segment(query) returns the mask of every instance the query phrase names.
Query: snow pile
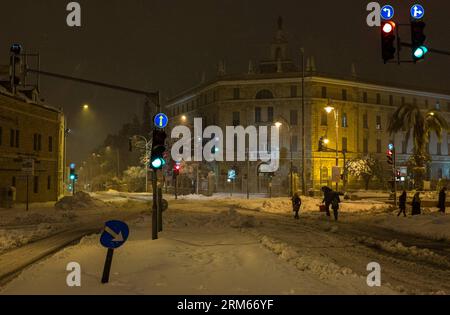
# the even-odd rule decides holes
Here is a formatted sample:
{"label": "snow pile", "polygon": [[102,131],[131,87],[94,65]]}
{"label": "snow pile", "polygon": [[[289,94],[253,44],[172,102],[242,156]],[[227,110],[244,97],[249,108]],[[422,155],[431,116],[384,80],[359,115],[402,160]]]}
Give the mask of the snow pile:
{"label": "snow pile", "polygon": [[398,217],[396,212],[389,215],[377,217],[377,218],[373,223],[377,226],[387,229],[409,234],[417,235],[423,237],[439,240],[450,241],[450,215],[444,215],[440,213],[433,212],[416,216],[410,216],[406,218]]}
{"label": "snow pile", "polygon": [[50,224],[46,223],[41,223],[35,228],[30,230],[24,229],[18,230],[0,229],[0,254],[8,250],[14,249],[27,244],[34,241],[41,239],[55,232],[57,228]]}
{"label": "snow pile", "polygon": [[301,256],[294,247],[264,235],[259,235],[259,239],[262,245],[276,254],[283,260],[287,261],[294,265],[299,271],[308,271],[319,276],[320,279],[335,279],[341,276],[358,276],[349,268],[343,268],[318,256],[310,256],[304,253]]}
{"label": "snow pile", "polygon": [[366,237],[357,237],[356,239],[359,243],[391,253],[407,256],[422,260],[428,261],[434,263],[448,267],[450,267],[450,263],[447,258],[434,253],[428,249],[420,249],[415,246],[411,247],[407,247],[397,240],[393,240],[388,242],[384,241],[376,240],[370,237]]}
{"label": "snow pile", "polygon": [[[290,198],[275,198],[271,199],[265,199],[243,200],[238,201],[233,204],[235,206],[242,209],[279,214],[290,214],[292,211],[292,204]],[[383,202],[371,200],[366,200],[362,201],[345,201],[340,204],[340,212],[358,213],[371,212],[375,213],[382,212],[387,212],[391,210],[391,206]],[[300,212],[319,212],[319,207],[323,199],[308,197],[302,197],[302,207]]]}
{"label": "snow pile", "polygon": [[256,219],[252,216],[243,215],[237,212],[234,208],[230,208],[230,210],[221,212],[214,218],[211,221],[212,224],[217,224],[222,225],[229,226],[233,228],[252,228],[258,225]]}
{"label": "snow pile", "polygon": [[72,210],[85,209],[98,206],[102,206],[106,205],[101,201],[93,198],[88,194],[84,192],[78,192],[73,196],[67,196],[63,198],[55,204],[55,208],[59,210]]}

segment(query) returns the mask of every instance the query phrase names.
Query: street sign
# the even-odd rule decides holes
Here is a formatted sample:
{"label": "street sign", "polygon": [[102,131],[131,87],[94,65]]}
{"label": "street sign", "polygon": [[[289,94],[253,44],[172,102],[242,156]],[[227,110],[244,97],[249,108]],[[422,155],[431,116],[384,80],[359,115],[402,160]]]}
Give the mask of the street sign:
{"label": "street sign", "polygon": [[167,115],[163,113],[160,113],[156,115],[154,119],[154,123],[157,128],[163,129],[167,127],[168,123],[168,119]]}
{"label": "street sign", "polygon": [[390,5],[385,5],[381,10],[381,17],[385,20],[391,20],[394,16],[395,12],[394,8]]}
{"label": "street sign", "polygon": [[332,169],[332,182],[339,183],[341,179],[341,172],[339,167],[335,166]]}
{"label": "street sign", "polygon": [[27,176],[34,176],[34,170],[35,166],[34,159],[24,159],[22,162],[22,168],[21,166],[22,175]]}
{"label": "street sign", "polygon": [[230,169],[228,172],[228,180],[235,180],[236,178],[236,171],[234,169]]}
{"label": "street sign", "polygon": [[105,227],[100,239],[101,244],[105,247],[111,249],[115,249],[121,247],[125,243],[128,238],[129,234],[129,229],[127,225],[123,222],[119,221],[110,221],[105,223]]}
{"label": "street sign", "polygon": [[104,231],[101,236],[100,241],[102,245],[108,249],[105,261],[102,278],[101,282],[104,284],[109,282],[109,279],[112,262],[114,251],[117,247],[118,248],[124,244],[128,238],[129,234],[129,230],[128,226],[124,222],[118,221],[109,221],[105,223]]}
{"label": "street sign", "polygon": [[423,6],[419,4],[416,4],[412,6],[410,11],[412,19],[421,19],[424,17],[425,11],[424,7]]}

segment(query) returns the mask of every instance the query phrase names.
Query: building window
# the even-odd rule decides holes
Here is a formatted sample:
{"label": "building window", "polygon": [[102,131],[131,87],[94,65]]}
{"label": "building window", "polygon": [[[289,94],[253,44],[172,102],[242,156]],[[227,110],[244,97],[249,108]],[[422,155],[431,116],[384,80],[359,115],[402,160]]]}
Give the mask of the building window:
{"label": "building window", "polygon": [[342,100],[347,101],[347,91],[348,90],[344,89],[342,91]]}
{"label": "building window", "polygon": [[325,111],[321,111],[320,115],[321,117],[321,126],[328,126],[328,116],[326,112]]}
{"label": "building window", "polygon": [[348,126],[348,118],[347,113],[343,113],[342,118],[342,126],[343,128],[347,128]]}
{"label": "building window", "polygon": [[15,147],[18,148],[19,148],[20,144],[19,140],[20,138],[20,132],[19,130],[15,130]]}
{"label": "building window", "polygon": [[12,178],[11,185],[12,187],[16,187],[16,178],[14,175]]}
{"label": "building window", "polygon": [[367,92],[364,92],[363,95],[363,102],[366,103],[368,102],[368,96]]}
{"label": "building window", "polygon": [[261,116],[261,109],[260,107],[256,107],[255,110],[255,121],[256,123],[260,123],[262,121]]}
{"label": "building window", "polygon": [[369,128],[368,121],[368,115],[367,113],[363,115],[363,128],[367,129]]}
{"label": "building window", "polygon": [[268,90],[262,90],[258,92],[256,96],[256,99],[273,99],[274,97],[272,92]]}
{"label": "building window", "polygon": [[378,93],[377,92],[376,99],[377,104],[381,104],[381,95],[382,94]]}
{"label": "building window", "polygon": [[49,136],[48,141],[48,148],[49,152],[53,152],[53,137],[51,136]]}
{"label": "building window", "polygon": [[296,85],[292,85],[290,89],[291,90],[290,94],[291,92],[291,98],[294,98],[298,97],[298,89]]}
{"label": "building window", "polygon": [[327,87],[322,87],[322,93],[321,91],[322,98],[327,98]]}
{"label": "building window", "polygon": [[376,118],[376,129],[378,130],[382,130],[382,120],[381,116],[378,115]]}
{"label": "building window", "polygon": [[33,191],[36,195],[37,194],[39,193],[39,178],[38,176],[34,176],[33,181]]}
{"label": "building window", "polygon": [[425,101],[425,107],[427,110],[429,106],[429,102],[428,99],[426,100]]}
{"label": "building window", "polygon": [[240,99],[240,89],[238,88],[234,88],[233,91],[233,99],[236,100]]}
{"label": "building window", "polygon": [[290,124],[291,126],[295,126],[298,125],[298,111],[296,110],[291,110],[290,113]]}
{"label": "building window", "polygon": [[274,120],[274,109],[273,107],[269,107],[267,108],[268,122],[273,122]]}
{"label": "building window", "polygon": [[394,99],[393,95],[390,95],[389,98],[389,105],[392,106],[394,105]]}
{"label": "building window", "polygon": [[47,178],[47,190],[50,190],[51,188],[51,178],[50,174]]}
{"label": "building window", "polygon": [[437,101],[435,107],[436,110],[441,110],[441,106],[439,101]]}
{"label": "building window", "polygon": [[363,152],[364,154],[368,154],[369,152],[368,139],[366,138],[364,138],[363,143]]}
{"label": "building window", "polygon": [[233,116],[232,118],[233,122],[233,126],[239,126],[240,124],[240,112],[233,112]]}
{"label": "building window", "polygon": [[36,151],[41,151],[42,149],[42,135],[38,134],[34,134],[33,145],[33,149]]}
{"label": "building window", "polygon": [[406,140],[405,140],[403,141],[402,142],[402,154],[406,155],[407,153],[408,145]]}
{"label": "building window", "polygon": [[401,105],[405,105],[406,101],[405,97],[401,97]]}
{"label": "building window", "polygon": [[10,132],[10,146],[13,147],[15,146],[15,130],[11,129]]}
{"label": "building window", "polygon": [[292,136],[291,141],[291,147],[292,145],[291,150],[293,152],[298,152],[298,136]]}
{"label": "building window", "polygon": [[442,155],[442,147],[441,142],[438,142],[437,145],[437,155],[440,156]]}
{"label": "building window", "polygon": [[342,140],[342,148],[343,152],[347,152],[348,150],[348,139],[345,137],[343,137]]}
{"label": "building window", "polygon": [[378,154],[382,153],[382,141],[381,139],[377,139],[377,152]]}

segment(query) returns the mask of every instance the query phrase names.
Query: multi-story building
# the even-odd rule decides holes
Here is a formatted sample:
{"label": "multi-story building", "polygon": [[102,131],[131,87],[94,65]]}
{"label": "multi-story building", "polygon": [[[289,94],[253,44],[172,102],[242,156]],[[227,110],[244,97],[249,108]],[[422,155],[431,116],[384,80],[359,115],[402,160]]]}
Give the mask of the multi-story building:
{"label": "multi-story building", "polygon": [[[7,89],[0,86],[0,190],[15,188],[16,202],[25,202],[27,198],[27,185],[29,201],[35,202],[55,201],[64,194],[63,182],[64,166],[64,129],[64,117],[62,112],[37,100],[36,91],[31,91],[28,96],[24,93],[11,94]],[[23,163],[28,160],[34,160],[34,173],[24,173]]]}
{"label": "multi-story building", "polygon": [[[275,175],[272,185],[275,192],[288,193],[290,183],[290,152],[292,152],[295,173],[301,174],[302,140],[302,106],[304,102],[305,126],[305,173],[307,188],[317,188],[324,185],[331,185],[332,170],[336,163],[336,141],[339,154],[339,165],[342,169],[345,160],[371,155],[385,165],[387,181],[392,174],[386,161],[386,154],[389,143],[396,143],[398,167],[404,169],[412,150],[412,142],[405,143],[405,133],[392,136],[387,132],[389,118],[398,106],[405,104],[419,104],[425,112],[432,110],[440,113],[450,122],[450,94],[433,92],[372,82],[363,81],[354,74],[349,78],[326,75],[316,72],[314,63],[310,60],[306,63],[305,76],[288,56],[288,44],[280,23],[274,40],[270,47],[270,58],[259,63],[257,70],[250,61],[248,73],[237,75],[228,75],[222,62],[216,79],[185,91],[167,101],[166,109],[172,120],[172,125],[191,123],[195,117],[203,117],[203,126],[214,125],[224,128],[228,126],[273,125],[278,121],[282,121],[280,150],[281,168]],[[436,135],[432,135],[429,148],[432,160],[428,176],[430,180],[437,180],[441,178],[450,178],[450,136],[446,131],[442,136],[442,141],[438,142]],[[228,190],[226,178],[227,170],[231,167],[237,167],[238,171],[237,190],[245,191],[247,186],[247,164],[221,162],[210,164],[210,169],[216,173],[217,190]],[[267,190],[268,180],[264,174],[257,174],[257,163],[251,163],[248,179],[251,192],[263,192]],[[329,152],[318,151],[320,138],[327,139]],[[335,110],[330,114],[324,110],[331,105]],[[350,178],[349,186],[357,184],[356,179]]]}

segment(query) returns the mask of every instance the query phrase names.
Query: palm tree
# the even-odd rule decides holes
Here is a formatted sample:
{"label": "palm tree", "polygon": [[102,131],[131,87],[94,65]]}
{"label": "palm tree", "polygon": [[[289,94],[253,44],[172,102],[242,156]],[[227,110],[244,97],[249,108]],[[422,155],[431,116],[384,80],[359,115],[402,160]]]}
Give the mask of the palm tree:
{"label": "palm tree", "polygon": [[414,180],[416,189],[421,190],[423,189],[423,182],[426,169],[426,165],[430,158],[427,149],[430,137],[433,132],[437,135],[439,141],[441,142],[442,132],[449,129],[449,126],[444,117],[434,111],[425,112],[421,110],[419,106],[407,104],[399,107],[393,114],[390,120],[388,128],[388,132],[392,135],[399,132],[406,131],[405,143],[408,143],[411,137],[413,138],[413,154],[411,158],[411,163],[413,167]]}

